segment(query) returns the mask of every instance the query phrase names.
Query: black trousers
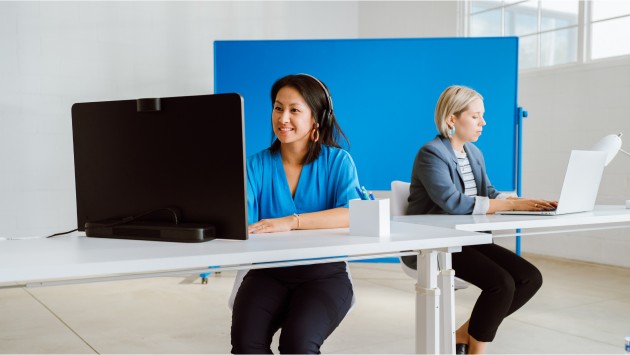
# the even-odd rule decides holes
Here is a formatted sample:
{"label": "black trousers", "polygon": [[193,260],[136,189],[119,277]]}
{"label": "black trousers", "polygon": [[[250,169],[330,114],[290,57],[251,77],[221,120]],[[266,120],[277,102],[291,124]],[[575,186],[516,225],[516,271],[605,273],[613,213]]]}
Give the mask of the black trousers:
{"label": "black trousers", "polygon": [[245,276],[234,301],[231,332],[232,354],[272,354],[270,347],[273,335],[282,327],[279,344],[279,352],[286,354],[320,354],[320,348],[324,341],[337,327],[350,309],[353,293],[345,262],[324,264],[252,270]]}
{"label": "black trousers", "polygon": [[543,282],[541,273],[536,267],[523,258],[504,248],[495,244],[484,244],[486,245],[466,246],[462,247],[462,252],[452,253],[452,265],[457,277],[469,282],[480,288],[482,292],[474,306],[470,320],[468,332],[474,339],[484,342],[491,342],[504,318],[518,310],[532,298],[540,288]]}
{"label": "black trousers", "polygon": [[[468,332],[474,339],[484,342],[491,342],[504,318],[518,310],[532,298],[542,285],[542,275],[536,267],[521,257],[510,251],[495,244],[484,244],[486,245],[466,246],[462,247],[462,252],[452,253],[452,267],[455,271],[456,276],[479,287],[482,291],[473,309],[470,320]],[[411,268],[417,269],[417,258],[413,256],[402,257],[404,263]]]}

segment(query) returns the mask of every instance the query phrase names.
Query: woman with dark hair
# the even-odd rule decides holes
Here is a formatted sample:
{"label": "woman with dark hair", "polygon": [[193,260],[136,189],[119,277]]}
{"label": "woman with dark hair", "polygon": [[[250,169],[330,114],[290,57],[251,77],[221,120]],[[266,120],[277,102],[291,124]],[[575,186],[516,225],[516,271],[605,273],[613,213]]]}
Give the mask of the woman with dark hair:
{"label": "woman with dark hair", "polygon": [[[273,140],[271,147],[247,158],[247,195],[249,232],[257,234],[287,231],[295,229],[322,229],[347,227],[349,223],[349,199],[360,198],[355,189],[359,184],[355,165],[349,154],[338,145],[340,137],[347,139],[336,121],[330,95],[326,86],[314,77],[305,74],[285,76],[274,83],[271,91]],[[352,285],[346,262],[251,270],[243,277],[241,285],[235,284],[236,294],[233,304],[231,336],[233,353],[272,353],[270,346],[274,333],[282,328],[279,347],[281,353],[319,353],[321,345],[340,323],[350,309],[353,296]]]}

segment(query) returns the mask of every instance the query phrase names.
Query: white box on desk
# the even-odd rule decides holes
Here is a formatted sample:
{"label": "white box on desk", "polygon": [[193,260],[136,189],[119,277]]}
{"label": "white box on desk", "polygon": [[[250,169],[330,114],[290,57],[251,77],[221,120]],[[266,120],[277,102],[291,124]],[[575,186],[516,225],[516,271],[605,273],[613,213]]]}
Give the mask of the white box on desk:
{"label": "white box on desk", "polygon": [[354,199],[349,201],[349,215],[350,213],[349,223],[350,235],[355,236],[374,236],[378,237],[389,236],[390,232],[390,203],[389,199],[382,199],[368,200]]}

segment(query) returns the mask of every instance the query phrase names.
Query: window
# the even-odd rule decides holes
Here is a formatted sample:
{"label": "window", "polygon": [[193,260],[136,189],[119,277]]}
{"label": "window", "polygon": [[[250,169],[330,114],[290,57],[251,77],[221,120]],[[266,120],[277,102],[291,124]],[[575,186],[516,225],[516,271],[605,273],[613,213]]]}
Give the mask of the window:
{"label": "window", "polygon": [[582,62],[630,54],[630,1],[606,1],[602,0],[592,1],[564,0],[515,0],[489,1],[469,1],[467,11],[468,20],[467,34],[472,37],[507,36],[519,36],[519,69],[538,68],[570,63]]}
{"label": "window", "polygon": [[630,54],[630,1],[594,1],[590,3],[591,9],[591,19],[590,23],[591,33],[591,59],[597,59],[617,56]]}
{"label": "window", "polygon": [[534,0],[522,1],[472,1],[470,35],[475,37],[482,36],[519,36],[519,68],[524,69],[542,67],[573,62],[577,62],[578,26],[579,2],[575,0],[571,1],[538,1]]}

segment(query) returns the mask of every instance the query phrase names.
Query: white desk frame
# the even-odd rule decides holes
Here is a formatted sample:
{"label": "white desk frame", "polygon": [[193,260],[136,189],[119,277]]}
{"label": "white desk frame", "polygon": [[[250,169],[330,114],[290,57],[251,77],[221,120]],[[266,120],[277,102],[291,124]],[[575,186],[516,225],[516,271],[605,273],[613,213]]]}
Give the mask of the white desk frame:
{"label": "white desk frame", "polygon": [[[492,234],[493,237],[523,236],[532,235],[561,233],[622,228],[629,228],[630,224],[610,226],[604,224],[630,222],[630,209],[626,209],[625,206],[596,206],[592,212],[586,212],[555,216],[531,215],[425,215],[400,216],[392,217],[392,221],[421,225],[427,225],[465,231],[493,231],[533,228],[568,227],[578,227],[568,229],[521,233]],[[449,323],[454,324],[454,312],[450,314],[450,310],[454,310],[454,290],[448,286],[453,286],[453,273],[450,253],[440,253],[441,262],[444,268],[440,273],[437,286],[444,294],[440,300],[442,304],[441,319],[443,319],[441,345],[444,353],[452,353],[451,348],[454,344],[454,327],[450,327]],[[422,264],[423,270],[431,270],[435,267],[426,260]],[[419,271],[418,279],[420,284],[421,276]],[[418,265],[418,271],[421,264],[419,258]],[[417,309],[421,305],[417,304]]]}
{"label": "white desk frame", "polygon": [[[416,288],[416,353],[437,354],[441,352],[454,353],[454,300],[452,296],[453,284],[452,269],[444,269],[438,278],[437,263],[438,254],[444,254],[449,261],[441,264],[447,266],[450,261],[450,253],[460,251],[462,246],[492,243],[491,235],[487,234],[406,223],[392,222],[389,237],[350,236],[347,228],[326,230],[296,231],[268,234],[251,235],[248,241],[215,240],[207,243],[191,244],[89,238],[80,236],[45,239],[10,240],[0,241],[0,282],[26,282],[25,287],[51,286],[57,285],[208,272],[208,265],[224,265],[211,271],[233,270],[322,263],[402,255],[418,255],[418,278]],[[449,343],[440,347],[440,334],[443,330],[453,335]],[[452,300],[440,307],[440,286]],[[277,262],[280,260],[314,259],[325,259]],[[56,279],[67,279],[56,281],[33,281]],[[122,273],[126,275],[114,276],[103,276]],[[268,263],[244,266],[238,264],[251,264]]]}

